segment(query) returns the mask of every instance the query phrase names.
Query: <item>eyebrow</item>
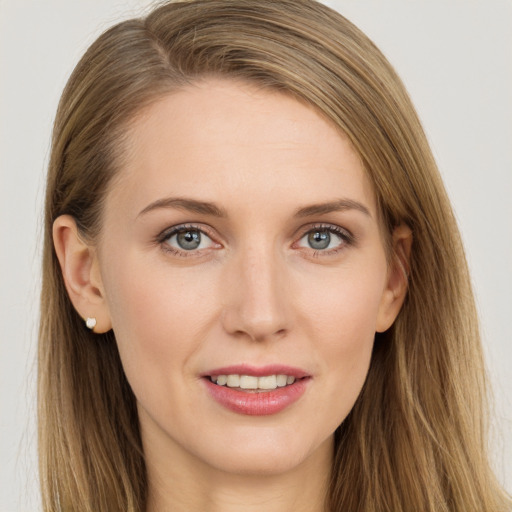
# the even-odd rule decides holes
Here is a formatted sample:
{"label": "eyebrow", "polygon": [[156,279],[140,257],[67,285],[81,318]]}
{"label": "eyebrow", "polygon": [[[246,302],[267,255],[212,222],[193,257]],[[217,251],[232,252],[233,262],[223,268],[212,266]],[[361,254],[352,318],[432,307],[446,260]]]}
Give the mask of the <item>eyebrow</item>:
{"label": "eyebrow", "polygon": [[[153,202],[144,208],[138,215],[138,217],[157,209],[166,208],[174,208],[200,214],[223,218],[228,216],[226,210],[210,202],[202,201],[186,198],[178,198],[171,197],[159,199]],[[339,199],[331,202],[315,204],[300,208],[294,213],[294,217],[300,218],[318,215],[322,215],[338,211],[355,210],[359,211],[370,217],[371,217],[369,209],[361,203],[350,199]]]}
{"label": "eyebrow", "polygon": [[151,211],[162,208],[173,208],[216,217],[227,217],[227,212],[223,209],[212,203],[185,198],[174,198],[164,198],[153,202],[143,209],[138,215],[139,217]]}
{"label": "eyebrow", "polygon": [[301,208],[296,211],[295,216],[301,218],[316,215],[321,215],[339,211],[354,210],[360,211],[371,218],[370,210],[363,204],[353,200],[345,198],[325,203],[321,203],[308,206]]}

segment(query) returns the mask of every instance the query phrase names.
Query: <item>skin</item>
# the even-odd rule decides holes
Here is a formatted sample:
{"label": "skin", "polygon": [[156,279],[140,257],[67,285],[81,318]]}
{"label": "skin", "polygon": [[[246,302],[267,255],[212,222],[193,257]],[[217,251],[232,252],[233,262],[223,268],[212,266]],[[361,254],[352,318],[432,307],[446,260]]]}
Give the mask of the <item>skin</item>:
{"label": "skin", "polygon": [[[208,79],[163,98],[143,112],[130,126],[129,154],[107,197],[101,236],[95,245],[87,245],[78,238],[73,218],[62,216],[54,224],[54,240],[68,291],[79,314],[97,317],[96,333],[114,329],[125,373],[136,396],[149,478],[149,512],[164,510],[324,511],[333,447],[333,433],[350,411],[362,387],[368,371],[375,332],[388,329],[398,314],[406,292],[406,278],[394,258],[387,258],[374,195],[359,158],[344,135],[309,106],[283,94],[232,81]],[[200,375],[215,368],[244,363],[260,366],[277,363],[300,368],[312,376],[303,397],[281,412],[267,416],[248,416],[229,411],[211,398]],[[165,230],[181,225],[203,232],[201,247],[188,251],[180,249],[176,236],[165,237]],[[224,216],[187,209],[182,203],[155,207],[155,202],[167,198],[184,198],[215,204]],[[407,256],[411,238],[409,230],[401,226],[391,235],[395,252]],[[295,214],[299,208],[350,200],[349,208]],[[312,248],[308,235],[319,231],[331,235],[327,249]]]}

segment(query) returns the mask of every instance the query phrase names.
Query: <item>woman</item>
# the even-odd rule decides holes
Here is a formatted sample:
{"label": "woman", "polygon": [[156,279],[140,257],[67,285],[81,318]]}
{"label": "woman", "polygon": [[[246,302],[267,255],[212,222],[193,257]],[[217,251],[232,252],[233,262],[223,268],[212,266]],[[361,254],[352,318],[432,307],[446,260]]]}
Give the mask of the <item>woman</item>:
{"label": "woman", "polygon": [[485,386],[475,312],[461,244],[451,209],[416,114],[396,74],[375,46],[347,20],[325,6],[309,1],[212,1],[164,4],[144,19],[121,23],[97,39],[77,66],[64,92],[56,119],[47,190],[40,358],[40,466],[45,510],[273,510],[428,511],[507,510],[508,503],[488,466],[485,450]]}

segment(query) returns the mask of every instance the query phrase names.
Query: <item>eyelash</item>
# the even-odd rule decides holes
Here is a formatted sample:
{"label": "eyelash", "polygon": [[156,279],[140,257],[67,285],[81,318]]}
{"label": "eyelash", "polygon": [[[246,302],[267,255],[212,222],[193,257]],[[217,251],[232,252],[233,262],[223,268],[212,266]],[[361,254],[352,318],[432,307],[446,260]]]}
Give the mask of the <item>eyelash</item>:
{"label": "eyelash", "polygon": [[[308,249],[313,250],[312,257],[316,258],[319,257],[327,257],[337,255],[339,252],[344,250],[348,247],[355,245],[356,240],[353,234],[347,230],[338,226],[329,224],[316,224],[308,227],[307,230],[303,231],[298,241],[301,240],[310,233],[321,231],[326,231],[339,237],[343,243],[333,249],[323,250],[315,250],[312,248]],[[295,245],[299,242],[295,242],[294,245]]]}
{"label": "eyelash", "polygon": [[168,244],[168,240],[173,236],[186,231],[197,231],[206,236],[215,244],[213,236],[203,227],[191,224],[182,224],[184,225],[179,225],[166,229],[157,236],[156,241],[161,247],[163,251],[181,257],[193,257],[200,256],[201,252],[197,250],[192,250],[188,251],[179,249]]}
{"label": "eyelash", "polygon": [[[202,255],[202,250],[181,250],[168,244],[168,240],[175,235],[187,231],[197,231],[206,236],[215,244],[220,245],[206,229],[197,225],[189,224],[182,224],[164,230],[156,237],[156,241],[161,247],[163,251],[183,258],[190,257],[196,257]],[[313,250],[312,257],[329,256],[335,255],[350,246],[355,245],[356,240],[353,234],[347,230],[336,225],[324,224],[316,224],[307,227],[293,245],[294,246],[299,242],[307,235],[316,231],[326,231],[339,237],[343,242],[339,246],[332,249],[324,250],[309,248],[309,250]],[[298,247],[298,249],[308,249],[304,247]]]}

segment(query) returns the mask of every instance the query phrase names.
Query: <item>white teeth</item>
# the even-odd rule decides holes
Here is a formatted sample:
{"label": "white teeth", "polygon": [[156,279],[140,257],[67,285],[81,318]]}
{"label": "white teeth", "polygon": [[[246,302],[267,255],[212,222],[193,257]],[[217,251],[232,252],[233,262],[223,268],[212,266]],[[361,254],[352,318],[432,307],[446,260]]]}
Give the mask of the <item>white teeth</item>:
{"label": "white teeth", "polygon": [[243,389],[258,389],[259,380],[258,377],[245,375],[241,375],[240,378],[240,382],[239,387]]}
{"label": "white teeth", "polygon": [[228,380],[226,375],[219,375],[216,380],[216,383],[219,385],[226,385]]}
{"label": "white teeth", "polygon": [[229,374],[231,375],[219,375],[211,378],[212,381],[221,386],[227,385],[227,387],[244,389],[249,390],[271,390],[293,384],[296,380],[295,377],[281,374],[264,376],[259,377],[246,375]]}
{"label": "white teeth", "polygon": [[240,376],[238,375],[228,375],[227,378],[227,386],[230,387],[239,387],[240,385]]}
{"label": "white teeth", "polygon": [[285,375],[277,375],[276,377],[276,381],[277,387],[282,387],[286,386],[287,382],[287,376]]}
{"label": "white teeth", "polygon": [[258,385],[259,389],[263,389],[268,390],[276,389],[277,385],[277,379],[276,375],[269,375],[271,376],[267,376],[259,377],[258,381]]}

